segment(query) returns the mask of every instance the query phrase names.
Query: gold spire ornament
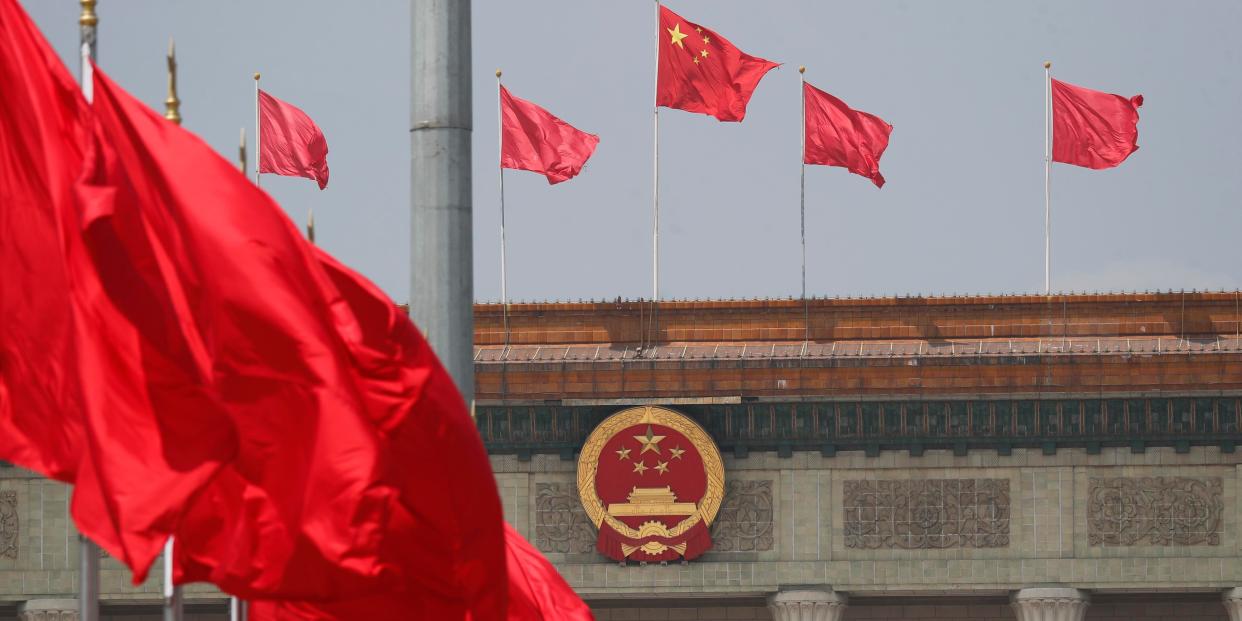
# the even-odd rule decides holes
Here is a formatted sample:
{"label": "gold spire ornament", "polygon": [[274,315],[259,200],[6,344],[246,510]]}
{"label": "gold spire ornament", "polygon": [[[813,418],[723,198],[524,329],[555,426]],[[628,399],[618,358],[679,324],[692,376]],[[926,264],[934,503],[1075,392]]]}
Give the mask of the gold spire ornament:
{"label": "gold spire ornament", "polygon": [[168,77],[168,93],[165,103],[165,118],[174,123],[180,125],[182,119],[179,111],[180,101],[177,96],[177,65],[175,55],[175,45],[173,39],[170,37],[169,50],[167,55]]}
{"label": "gold spire ornament", "polygon": [[80,26],[88,26],[92,27],[98,25],[98,18],[95,12],[95,7],[98,0],[80,0],[81,12],[79,19]]}
{"label": "gold spire ornament", "polygon": [[245,127],[242,127],[240,133],[239,154],[238,156],[239,170],[245,176],[247,168],[246,143]]}

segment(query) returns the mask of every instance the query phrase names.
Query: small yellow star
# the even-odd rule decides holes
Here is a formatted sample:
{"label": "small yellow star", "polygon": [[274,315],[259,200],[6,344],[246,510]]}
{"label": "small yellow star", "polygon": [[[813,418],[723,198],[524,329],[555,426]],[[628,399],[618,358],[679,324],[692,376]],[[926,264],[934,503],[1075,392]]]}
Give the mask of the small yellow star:
{"label": "small yellow star", "polygon": [[684,45],[681,40],[689,36],[680,32],[680,24],[676,24],[673,29],[666,29],[672,38],[671,43],[684,49]]}
{"label": "small yellow star", "polygon": [[679,446],[670,450],[671,458],[681,459],[686,449],[681,449]]}
{"label": "small yellow star", "polygon": [[644,454],[650,450],[659,454],[660,450],[658,443],[666,437],[662,436],[653,435],[652,425],[648,425],[645,436],[633,436],[633,438],[639,441],[642,445],[642,449],[640,455]]}
{"label": "small yellow star", "polygon": [[709,54],[708,50],[706,48],[701,50],[700,55],[703,57],[707,57]]}
{"label": "small yellow star", "polygon": [[696,27],[695,29],[697,33],[702,33],[702,28],[700,27]]}
{"label": "small yellow star", "polygon": [[640,462],[635,463],[633,472],[642,475],[648,469],[643,461],[638,461]]}
{"label": "small yellow star", "polygon": [[700,64],[700,61],[698,57],[693,57],[693,59],[692,59],[694,64]]}
{"label": "small yellow star", "polygon": [[706,36],[705,35],[702,39],[704,45],[706,45],[710,43],[710,37]]}
{"label": "small yellow star", "polygon": [[631,450],[630,448],[623,448],[616,451],[618,455],[620,460],[624,460],[629,459],[629,455]]}
{"label": "small yellow star", "polygon": [[658,462],[655,468],[659,471],[661,475],[668,472],[668,462]]}

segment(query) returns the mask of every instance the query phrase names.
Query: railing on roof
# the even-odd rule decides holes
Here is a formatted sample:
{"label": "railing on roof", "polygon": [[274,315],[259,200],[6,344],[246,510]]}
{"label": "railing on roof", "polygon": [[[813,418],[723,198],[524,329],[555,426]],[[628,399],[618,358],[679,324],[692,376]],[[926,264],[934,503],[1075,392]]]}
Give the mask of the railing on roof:
{"label": "railing on roof", "polygon": [[474,360],[479,363],[588,362],[695,360],[752,359],[801,359],[969,356],[1084,355],[1109,355],[1116,354],[1155,355],[1242,352],[1242,338],[1230,335],[1202,338],[1140,337],[1005,339],[974,339],[805,342],[784,342],[667,344],[642,348],[632,345],[541,345],[481,346],[475,348]]}

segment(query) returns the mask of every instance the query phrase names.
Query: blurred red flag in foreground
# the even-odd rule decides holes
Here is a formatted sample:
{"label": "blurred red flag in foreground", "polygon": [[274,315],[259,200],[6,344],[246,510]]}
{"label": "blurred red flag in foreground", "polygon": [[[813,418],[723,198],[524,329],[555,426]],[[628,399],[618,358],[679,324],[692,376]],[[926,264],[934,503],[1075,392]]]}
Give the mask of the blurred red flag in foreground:
{"label": "blurred red flag in foreground", "polygon": [[804,163],[845,167],[851,172],[871,179],[877,187],[882,187],[886,181],[879,171],[879,161],[887,147],[892,126],[877,116],[852,109],[841,100],[804,82],[805,144]]}
{"label": "blurred red flag in foreground", "polygon": [[328,184],[329,172],[327,161],[328,147],[324,134],[311,118],[300,109],[261,90],[258,95],[260,116],[259,123],[260,141],[259,172],[308,178],[316,180],[321,190]]}
{"label": "blurred red flag in foreground", "polygon": [[597,136],[579,130],[551,114],[543,108],[528,101],[513,96],[501,85],[500,95],[502,130],[501,166],[505,168],[526,170],[546,175],[550,184],[560,183],[577,175],[593,153],[599,140]]}
{"label": "blurred red flag in foreground", "polygon": [[1051,79],[1053,142],[1053,161],[1095,169],[1104,169],[1117,166],[1138,149],[1137,138],[1138,109],[1143,103],[1142,95],[1126,98],[1121,96],[1088,89]]}

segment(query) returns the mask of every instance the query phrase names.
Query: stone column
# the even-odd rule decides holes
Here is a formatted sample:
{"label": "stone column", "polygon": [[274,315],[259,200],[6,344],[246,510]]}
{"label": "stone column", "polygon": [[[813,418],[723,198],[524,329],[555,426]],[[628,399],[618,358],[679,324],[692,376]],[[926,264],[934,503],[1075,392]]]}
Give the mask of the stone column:
{"label": "stone column", "polygon": [[768,598],[768,607],[772,614],[774,621],[842,621],[848,601],[847,595],[830,590],[808,589],[798,589],[778,592]]}
{"label": "stone column", "polygon": [[1083,621],[1090,599],[1089,595],[1084,591],[1072,588],[1058,587],[1054,588],[1026,588],[1015,593],[1011,599],[1011,605],[1014,609],[1018,621]]}
{"label": "stone column", "polygon": [[1223,595],[1223,602],[1228,612],[1231,621],[1242,621],[1242,586],[1225,591]]}
{"label": "stone column", "polygon": [[79,621],[79,604],[77,599],[36,599],[26,601],[18,606],[18,621]]}

